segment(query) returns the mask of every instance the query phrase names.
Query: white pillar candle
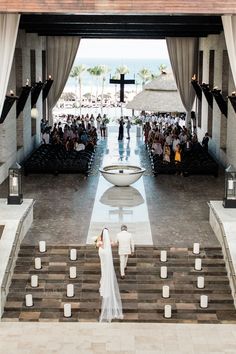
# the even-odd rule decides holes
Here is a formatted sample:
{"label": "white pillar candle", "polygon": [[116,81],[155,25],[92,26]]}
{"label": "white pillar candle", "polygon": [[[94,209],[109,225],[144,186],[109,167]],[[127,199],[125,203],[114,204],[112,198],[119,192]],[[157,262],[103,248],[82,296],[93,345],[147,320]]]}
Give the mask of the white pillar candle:
{"label": "white pillar candle", "polygon": [[76,267],[70,267],[69,272],[69,277],[72,278],[76,278]]}
{"label": "white pillar candle", "polygon": [[207,308],[208,306],[208,296],[206,295],[201,295],[200,298],[200,307],[203,308]]}
{"label": "white pillar candle", "polygon": [[70,252],[70,260],[75,261],[77,258],[77,253],[76,249],[71,249]]}
{"label": "white pillar candle", "polygon": [[64,317],[71,317],[71,304],[64,304]]}
{"label": "white pillar candle", "polygon": [[196,258],[195,261],[195,270],[196,270],[200,271],[202,268],[202,260],[200,258]]}
{"label": "white pillar candle", "polygon": [[164,310],[164,317],[167,318],[171,318],[172,315],[171,310],[171,305],[165,305]]}
{"label": "white pillar candle", "polygon": [[31,287],[38,287],[38,276],[36,275],[32,275],[31,278]]}
{"label": "white pillar candle", "polygon": [[160,271],[160,277],[163,278],[167,278],[167,267],[165,266],[161,266]]}
{"label": "white pillar candle", "polygon": [[29,307],[33,306],[33,299],[32,294],[26,294],[25,297],[25,302],[27,307]]}
{"label": "white pillar candle", "polygon": [[170,294],[169,296],[169,286],[165,285],[164,285],[162,289],[162,297],[165,298],[169,298]]}
{"label": "white pillar candle", "polygon": [[160,258],[161,262],[166,262],[167,260],[167,251],[163,250],[160,252]]}
{"label": "white pillar candle", "polygon": [[204,288],[204,277],[202,276],[198,276],[197,279],[197,288]]}
{"label": "white pillar candle", "polygon": [[194,243],[193,246],[193,253],[195,254],[199,254],[200,252],[200,244],[198,243]]}
{"label": "white pillar candle", "polygon": [[39,251],[42,252],[46,252],[46,242],[44,241],[39,241]]}
{"label": "white pillar candle", "polygon": [[73,297],[74,295],[74,285],[72,284],[68,284],[67,287],[67,297]]}
{"label": "white pillar candle", "polygon": [[41,263],[41,258],[37,257],[36,259],[35,257],[35,269],[41,269],[42,268]]}

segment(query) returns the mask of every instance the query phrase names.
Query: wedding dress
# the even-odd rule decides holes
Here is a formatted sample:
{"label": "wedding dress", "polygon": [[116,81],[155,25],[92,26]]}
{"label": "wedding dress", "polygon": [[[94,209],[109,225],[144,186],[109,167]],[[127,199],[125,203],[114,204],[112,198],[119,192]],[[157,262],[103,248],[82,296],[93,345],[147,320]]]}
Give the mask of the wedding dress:
{"label": "wedding dress", "polygon": [[109,322],[114,318],[121,319],[123,318],[122,307],[121,299],[118,285],[113,263],[111,244],[108,231],[107,229],[103,229],[103,247],[99,247],[99,254],[101,265],[101,274],[100,287],[99,291],[102,298],[102,305],[101,309],[100,322],[104,321]]}

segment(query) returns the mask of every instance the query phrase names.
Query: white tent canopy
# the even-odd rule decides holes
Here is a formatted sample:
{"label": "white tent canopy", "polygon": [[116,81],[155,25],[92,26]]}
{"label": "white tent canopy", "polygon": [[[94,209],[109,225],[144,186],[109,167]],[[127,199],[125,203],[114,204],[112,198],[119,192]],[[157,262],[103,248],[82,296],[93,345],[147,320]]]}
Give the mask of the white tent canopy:
{"label": "white tent canopy", "polygon": [[165,112],[185,112],[185,109],[183,105],[172,73],[168,73],[162,72],[157,78],[153,80],[149,83],[144,86],[144,90],[135,96],[126,106],[126,108],[136,110],[144,111]]}

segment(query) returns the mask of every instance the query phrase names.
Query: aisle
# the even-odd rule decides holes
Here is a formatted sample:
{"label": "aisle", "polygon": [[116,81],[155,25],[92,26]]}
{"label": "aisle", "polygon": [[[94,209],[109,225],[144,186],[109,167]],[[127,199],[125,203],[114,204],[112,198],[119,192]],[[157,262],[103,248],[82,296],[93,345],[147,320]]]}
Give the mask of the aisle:
{"label": "aisle", "polygon": [[[153,245],[152,237],[146,199],[146,195],[142,178],[130,187],[115,187],[100,175],[91,219],[87,239],[88,244],[93,243],[93,238],[100,234],[104,226],[109,228],[112,239],[115,239],[116,233],[120,231],[121,224],[126,224],[129,231],[133,234],[136,244],[143,245]],[[136,165],[140,166],[140,162],[138,144],[138,138],[136,138],[135,133],[131,133],[131,140],[124,138],[123,142],[117,140],[117,133],[110,132],[107,140],[106,149],[104,153],[103,166],[110,164],[115,164],[119,163]]]}

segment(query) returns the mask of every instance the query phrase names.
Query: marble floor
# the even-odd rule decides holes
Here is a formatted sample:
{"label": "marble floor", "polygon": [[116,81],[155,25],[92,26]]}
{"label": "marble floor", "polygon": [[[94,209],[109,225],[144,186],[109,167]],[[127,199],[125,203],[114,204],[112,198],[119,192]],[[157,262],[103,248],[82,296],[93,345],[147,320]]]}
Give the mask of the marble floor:
{"label": "marble floor", "polygon": [[[86,244],[99,178],[98,168],[102,163],[111,162],[115,158],[126,160],[132,163],[140,159],[141,165],[147,167],[147,172],[142,179],[145,195],[134,186],[146,201],[152,237],[154,245],[163,246],[190,247],[192,243],[198,241],[205,247],[219,246],[218,242],[209,224],[209,209],[207,203],[211,200],[222,200],[224,185],[224,178],[222,172],[218,178],[211,176],[194,176],[184,177],[172,175],[160,175],[156,178],[151,174],[146,149],[141,139],[132,134],[128,150],[128,142],[124,142],[122,150],[118,145],[117,134],[112,132],[106,140],[100,141],[98,150],[97,165],[93,166],[91,175],[86,179],[80,174],[54,176],[50,175],[33,175],[24,176],[23,181],[24,197],[35,199],[34,212],[34,221],[32,227],[22,243],[30,245],[38,244],[38,240],[45,240],[51,244]],[[7,180],[0,187],[0,198],[7,197]]]}
{"label": "marble floor", "polygon": [[43,353],[48,354],[54,353],[61,354],[92,354],[103,353],[114,354],[118,353],[125,354],[220,354],[236,353],[236,336],[235,325],[213,325],[161,324],[121,324],[115,323],[107,324],[85,323],[18,323],[0,323],[0,351],[4,354],[39,354]]}

